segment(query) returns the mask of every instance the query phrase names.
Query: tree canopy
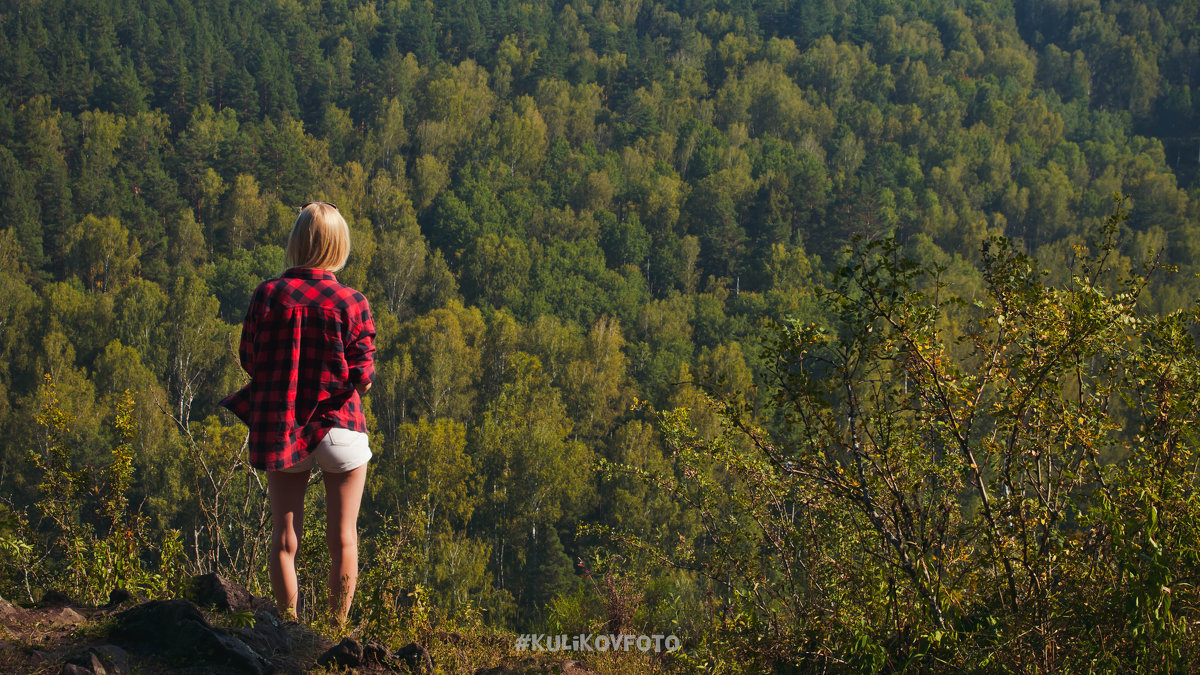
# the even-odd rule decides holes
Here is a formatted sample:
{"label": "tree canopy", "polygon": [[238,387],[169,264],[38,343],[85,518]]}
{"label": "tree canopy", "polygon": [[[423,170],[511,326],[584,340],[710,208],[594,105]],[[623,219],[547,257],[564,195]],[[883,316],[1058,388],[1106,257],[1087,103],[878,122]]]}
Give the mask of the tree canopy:
{"label": "tree canopy", "polygon": [[[368,296],[378,324],[377,381],[366,400],[375,456],[363,520],[370,557],[405,570],[404,584],[379,571],[378,591],[432,598],[448,614],[468,607],[507,627],[569,628],[621,605],[626,581],[645,589],[643,610],[603,621],[669,624],[712,649],[690,666],[737,664],[743,641],[786,619],[806,622],[772,658],[791,662],[828,627],[832,656],[883,669],[954,646],[933,634],[983,641],[962,622],[990,620],[970,592],[1008,613],[996,637],[1036,628],[1049,653],[1061,585],[1110,574],[1090,610],[1068,614],[1077,626],[1105,616],[1138,635],[1029,664],[1050,670],[1093,648],[1119,664],[1191,664],[1167,653],[1183,611],[1151,621],[1144,604],[1196,607],[1176,581],[1194,559],[1146,541],[1190,543],[1191,488],[1135,490],[1184,458],[1188,338],[1200,281],[1200,149],[1192,77],[1200,74],[1200,7],[1159,1],[876,2],[683,0],[142,2],[42,0],[0,10],[0,382],[0,544],[40,543],[56,555],[0,561],[0,593],[34,595],[63,580],[70,541],[109,547],[117,506],[92,503],[115,489],[158,547],[138,558],[173,560],[262,582],[262,484],[239,458],[243,427],[216,402],[243,383],[235,342],[252,288],[279,273],[297,206],[317,198],[337,204],[351,226],[352,256],[338,278]],[[848,514],[846,523],[785,546],[745,519],[782,517],[763,490],[800,481],[813,492],[784,502],[815,520]],[[673,538],[694,560],[668,569],[613,543]],[[741,604],[757,587],[725,583],[694,561],[797,597]],[[781,551],[814,564],[810,578],[782,568]],[[40,504],[47,493],[74,501],[76,513]],[[1101,548],[1073,548],[1088,533],[1114,537]],[[1182,519],[1121,520],[1150,508]],[[836,598],[813,589],[832,582],[856,586]],[[827,567],[841,556],[862,564],[850,572]],[[1096,550],[1101,570],[1070,556]],[[728,440],[734,418],[754,432]],[[383,626],[382,604],[362,615]],[[1139,609],[1105,615],[1133,597]]]}

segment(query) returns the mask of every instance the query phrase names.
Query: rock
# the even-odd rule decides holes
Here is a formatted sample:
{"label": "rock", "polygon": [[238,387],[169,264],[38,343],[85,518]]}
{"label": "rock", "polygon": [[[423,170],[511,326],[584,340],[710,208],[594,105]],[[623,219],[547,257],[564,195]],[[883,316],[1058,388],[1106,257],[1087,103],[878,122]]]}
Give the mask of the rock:
{"label": "rock", "polygon": [[74,604],[70,598],[62,592],[53,589],[46,592],[43,596],[38,606],[43,608],[50,607],[59,607]]}
{"label": "rock", "polygon": [[57,627],[78,625],[86,621],[85,617],[70,607],[63,607],[46,610],[42,610],[37,617],[51,626]]}
{"label": "rock", "polygon": [[395,655],[391,654],[387,647],[379,642],[372,641],[364,644],[363,665],[380,667],[392,672],[403,672],[399,665],[400,661]]}
{"label": "rock", "polygon": [[104,645],[97,647],[93,647],[83,654],[68,659],[62,670],[63,673],[88,673],[96,675],[127,675],[129,671],[128,662],[128,654],[123,650],[113,645]]}
{"label": "rock", "polygon": [[317,663],[323,667],[352,668],[375,666],[397,671],[401,662],[407,663],[410,672],[425,672],[432,673],[432,662],[424,649],[413,642],[392,655],[386,646],[377,642],[360,643],[352,638],[344,638],[341,642],[328,650],[317,659]]}
{"label": "rock", "polygon": [[272,601],[254,596],[245,588],[224,578],[216,573],[195,576],[191,580],[192,599],[198,606],[207,608],[212,607],[219,611],[229,612],[268,610],[275,606]]}
{"label": "rock", "polygon": [[247,629],[239,629],[233,632],[237,637],[260,656],[269,659],[289,652],[291,648],[291,638],[284,625],[270,612],[263,610],[256,614],[254,627]]}
{"label": "rock", "polygon": [[376,641],[369,641],[363,645],[364,654],[363,658],[365,663],[383,663],[390,659],[391,655],[386,646]]}
{"label": "rock", "polygon": [[65,675],[75,675],[78,673],[87,673],[93,675],[108,675],[108,671],[97,654],[93,651],[89,651],[83,655],[71,658],[64,664],[62,672]]}
{"label": "rock", "polygon": [[417,643],[413,642],[406,645],[400,648],[395,652],[394,657],[405,663],[408,667],[410,671],[414,673],[421,672],[432,674],[434,670],[433,662],[427,650]]}
{"label": "rock", "polygon": [[117,588],[110,592],[108,600],[107,607],[116,607],[128,601],[135,599],[132,593],[125,589],[121,588]]}
{"label": "rock", "polygon": [[317,664],[327,668],[332,666],[356,668],[363,665],[364,648],[358,641],[347,637],[342,639],[339,643],[325,652],[317,658]]}
{"label": "rock", "polygon": [[213,666],[212,670],[260,674],[274,671],[273,665],[235,637],[211,626],[192,602],[177,599],[173,600],[147,602],[116,614],[116,625],[111,634],[113,641],[132,650],[141,649],[151,651],[160,656],[190,661],[189,665]]}
{"label": "rock", "polygon": [[129,672],[129,654],[119,647],[109,644],[92,648],[93,652],[100,657],[101,662],[105,665],[108,675],[127,675]]}
{"label": "rock", "polygon": [[18,617],[25,611],[1,597],[0,598],[0,619]]}
{"label": "rock", "polygon": [[363,644],[363,663],[368,665],[374,664],[390,668],[392,667],[393,658],[386,646],[374,641]]}

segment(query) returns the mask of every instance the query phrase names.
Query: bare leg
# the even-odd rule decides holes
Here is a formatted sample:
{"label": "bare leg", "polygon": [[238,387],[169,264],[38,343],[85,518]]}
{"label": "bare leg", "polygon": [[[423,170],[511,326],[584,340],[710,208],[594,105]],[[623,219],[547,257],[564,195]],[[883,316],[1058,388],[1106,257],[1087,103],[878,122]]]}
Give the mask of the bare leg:
{"label": "bare leg", "polygon": [[270,578],[279,613],[282,618],[295,617],[298,592],[295,558],[299,548],[302,532],[304,495],[309,476],[308,472],[292,473],[268,471],[268,489],[272,513],[272,539],[269,566]]}
{"label": "bare leg", "polygon": [[355,590],[358,572],[357,531],[357,520],[364,488],[367,469],[365,464],[348,472],[335,474],[326,472],[322,473],[326,488],[327,512],[327,542],[330,554],[331,566],[328,584],[331,610],[339,623],[345,623]]}

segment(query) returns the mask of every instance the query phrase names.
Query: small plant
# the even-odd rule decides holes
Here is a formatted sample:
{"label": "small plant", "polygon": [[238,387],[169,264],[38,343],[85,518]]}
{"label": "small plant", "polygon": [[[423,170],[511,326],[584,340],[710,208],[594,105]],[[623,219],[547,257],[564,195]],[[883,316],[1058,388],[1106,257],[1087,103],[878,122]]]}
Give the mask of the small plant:
{"label": "small plant", "polygon": [[229,615],[229,624],[235,628],[250,628],[254,626],[255,620],[255,615],[250,609],[243,609]]}
{"label": "small plant", "polygon": [[105,616],[98,619],[89,621],[81,625],[76,631],[76,635],[81,642],[92,642],[101,641],[107,639],[117,624],[115,616]]}
{"label": "small plant", "polygon": [[30,602],[34,601],[30,584],[30,570],[34,563],[34,546],[29,543],[28,526],[18,514],[5,507],[0,507],[0,546],[0,580],[3,590],[2,594],[14,598],[23,596]]}
{"label": "small plant", "polygon": [[364,636],[386,641],[401,635],[415,635],[430,628],[425,590],[415,582],[414,548],[410,531],[400,524],[387,524],[376,534],[363,542],[362,574],[358,581],[358,588],[351,616],[357,617],[362,626]]}
{"label": "small plant", "polygon": [[[61,590],[82,602],[97,604],[106,600],[112,589],[123,588],[141,596],[157,597],[167,595],[181,587],[183,556],[177,533],[167,532],[157,547],[152,542],[144,516],[129,509],[128,494],[134,475],[132,444],[137,432],[132,416],[133,398],[128,390],[118,405],[112,426],[118,440],[102,470],[85,464],[70,451],[70,429],[73,419],[60,408],[53,380],[47,374],[44,386],[44,403],[36,419],[42,430],[43,447],[30,452],[30,459],[41,475],[39,508],[43,523],[50,526],[44,540],[34,545],[11,539],[11,549],[26,558],[28,594],[33,596],[33,586]],[[96,514],[90,523],[85,514]]]}

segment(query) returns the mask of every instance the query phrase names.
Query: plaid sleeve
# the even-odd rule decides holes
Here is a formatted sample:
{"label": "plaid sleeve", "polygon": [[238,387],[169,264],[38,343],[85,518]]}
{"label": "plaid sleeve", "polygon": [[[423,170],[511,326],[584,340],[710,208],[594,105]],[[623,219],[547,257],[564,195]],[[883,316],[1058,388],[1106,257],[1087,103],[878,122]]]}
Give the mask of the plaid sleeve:
{"label": "plaid sleeve", "polygon": [[374,378],[373,356],[375,351],[374,338],[376,334],[375,327],[368,303],[364,298],[352,314],[353,326],[351,337],[345,348],[345,357],[349,370],[349,380],[356,385],[363,382],[372,382]]}
{"label": "plaid sleeve", "polygon": [[261,286],[255,290],[243,321],[239,349],[239,360],[244,370],[253,378],[254,372],[254,342],[258,318],[261,314]]}

